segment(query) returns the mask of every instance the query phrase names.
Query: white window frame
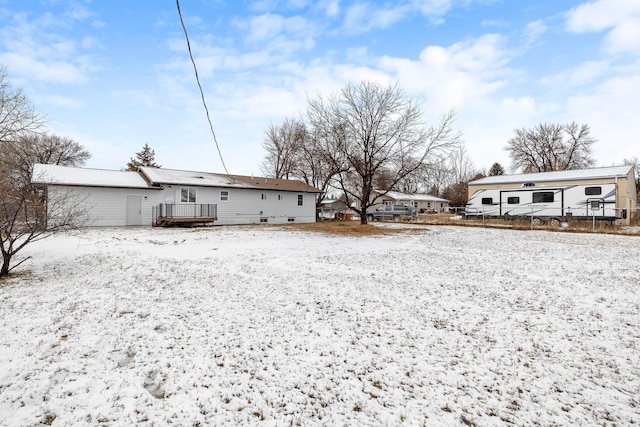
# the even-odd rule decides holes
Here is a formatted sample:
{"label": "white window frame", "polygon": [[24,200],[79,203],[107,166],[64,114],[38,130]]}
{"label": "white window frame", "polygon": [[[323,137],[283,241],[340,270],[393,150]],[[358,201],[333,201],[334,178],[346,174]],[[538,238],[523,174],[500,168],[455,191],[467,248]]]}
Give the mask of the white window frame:
{"label": "white window frame", "polygon": [[[180,197],[181,203],[197,203],[197,187],[180,187]],[[183,195],[184,197],[183,191],[186,190],[186,198],[187,200],[185,202]],[[191,200],[191,195],[193,195],[193,200]]]}
{"label": "white window frame", "polygon": [[267,193],[261,193],[261,200],[266,201],[267,199]]}
{"label": "white window frame", "polygon": [[225,202],[229,201],[229,191],[227,190],[221,190],[220,193],[220,198],[219,198],[221,202]]}
{"label": "white window frame", "polygon": [[304,195],[302,194],[298,194],[297,197],[297,206],[302,207],[304,204]]}

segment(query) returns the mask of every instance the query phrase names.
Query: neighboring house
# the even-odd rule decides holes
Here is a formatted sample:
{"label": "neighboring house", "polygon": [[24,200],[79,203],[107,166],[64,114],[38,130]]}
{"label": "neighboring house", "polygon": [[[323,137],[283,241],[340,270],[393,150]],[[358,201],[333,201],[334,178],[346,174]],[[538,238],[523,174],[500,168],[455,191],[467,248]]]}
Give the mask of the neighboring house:
{"label": "neighboring house", "polygon": [[46,187],[48,193],[73,191],[78,194],[90,212],[93,226],[119,226],[182,223],[247,224],[268,223],[315,222],[317,189],[299,181],[144,167],[136,172],[89,169],[35,164],[32,182]]}
{"label": "neighboring house", "polygon": [[319,213],[319,217],[323,219],[340,219],[344,218],[348,215],[353,215],[354,211],[348,207],[344,201],[339,199],[323,199],[320,204]]}
{"label": "neighboring house", "polygon": [[633,166],[618,166],[575,170],[558,171],[511,175],[502,175],[485,177],[468,183],[468,192],[469,200],[465,212],[467,216],[479,215],[490,216],[520,216],[537,217],[557,221],[571,217],[575,218],[617,220],[628,225],[637,205],[634,170]]}
{"label": "neighboring house", "polygon": [[[416,212],[421,213],[433,213],[448,212],[450,207],[449,200],[426,194],[410,194],[393,191],[389,191],[384,195],[379,198],[374,208],[382,204],[403,204],[412,206],[416,208]],[[382,194],[378,191],[375,191],[375,196]]]}

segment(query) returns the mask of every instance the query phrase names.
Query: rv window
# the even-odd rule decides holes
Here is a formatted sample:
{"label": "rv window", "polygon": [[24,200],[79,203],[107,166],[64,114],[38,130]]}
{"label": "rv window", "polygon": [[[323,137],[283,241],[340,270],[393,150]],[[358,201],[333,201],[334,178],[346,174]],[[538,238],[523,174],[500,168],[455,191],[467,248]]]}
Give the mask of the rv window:
{"label": "rv window", "polygon": [[493,201],[491,197],[487,197],[489,198],[482,198],[482,204],[485,205],[492,205],[493,203]]}
{"label": "rv window", "polygon": [[601,187],[586,187],[585,190],[585,195],[600,195],[602,194],[602,190]]}
{"label": "rv window", "polygon": [[554,193],[550,191],[546,191],[548,192],[534,192],[533,195],[533,203],[550,203],[554,202]]}
{"label": "rv window", "polygon": [[520,198],[518,197],[508,197],[507,199],[507,203],[510,204],[519,204],[520,202]]}

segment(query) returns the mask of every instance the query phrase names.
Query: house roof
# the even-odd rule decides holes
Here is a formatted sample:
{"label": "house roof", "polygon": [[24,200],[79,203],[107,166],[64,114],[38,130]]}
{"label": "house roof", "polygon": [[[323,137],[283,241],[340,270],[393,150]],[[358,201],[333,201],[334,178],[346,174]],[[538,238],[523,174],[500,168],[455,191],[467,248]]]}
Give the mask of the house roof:
{"label": "house roof", "polygon": [[138,172],[124,171],[119,171],[96,169],[70,167],[54,165],[35,164],[33,170],[32,183],[37,184],[51,184],[81,186],[106,187],[131,188],[149,188],[148,184]]}
{"label": "house roof", "polygon": [[215,187],[246,188],[272,190],[319,193],[319,190],[301,181],[248,176],[219,174],[207,172],[190,171],[159,168],[141,167],[140,171],[148,180],[151,185],[188,185],[204,187]]}
{"label": "house roof", "polygon": [[449,200],[441,198],[427,194],[412,194],[404,193],[393,191],[389,191],[385,195],[395,200],[410,200],[415,201],[438,202],[444,202],[448,203]]}
{"label": "house roof", "polygon": [[188,186],[242,188],[319,193],[319,190],[301,181],[232,175],[218,174],[213,173],[142,167],[139,172],[78,168],[53,165],[35,164],[31,182],[38,184],[86,186],[99,187],[159,189],[162,185],[183,185]]}
{"label": "house roof", "polygon": [[619,166],[596,168],[572,170],[532,173],[527,174],[505,175],[489,176],[470,182],[469,185],[503,184],[507,184],[527,182],[540,182],[563,181],[591,179],[613,178],[618,177],[627,177],[630,171],[633,166],[629,165]]}

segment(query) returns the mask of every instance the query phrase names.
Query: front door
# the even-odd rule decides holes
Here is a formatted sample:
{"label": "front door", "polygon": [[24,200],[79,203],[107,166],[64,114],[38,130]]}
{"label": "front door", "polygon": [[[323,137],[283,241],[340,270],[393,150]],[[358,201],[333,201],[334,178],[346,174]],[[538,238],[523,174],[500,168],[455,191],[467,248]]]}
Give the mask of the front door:
{"label": "front door", "polygon": [[137,226],[142,225],[142,217],[141,213],[142,207],[142,200],[141,196],[126,195],[126,226]]}

